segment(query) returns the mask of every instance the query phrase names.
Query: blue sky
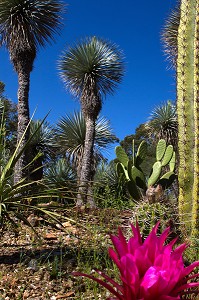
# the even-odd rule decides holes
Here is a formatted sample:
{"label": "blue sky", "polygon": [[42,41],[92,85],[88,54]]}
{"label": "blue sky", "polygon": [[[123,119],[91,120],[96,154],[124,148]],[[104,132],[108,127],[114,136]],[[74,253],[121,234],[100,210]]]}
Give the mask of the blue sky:
{"label": "blue sky", "polygon": [[[34,64],[34,69],[31,75],[30,100],[31,114],[37,106],[36,118],[43,118],[51,110],[48,121],[54,125],[60,117],[79,109],[79,103],[65,89],[59,77],[57,69],[57,61],[62,51],[69,45],[73,44],[80,39],[85,37],[94,35],[106,39],[110,40],[118,45],[124,52],[126,67],[125,75],[123,81],[118,88],[114,95],[108,96],[105,100],[101,114],[110,120],[114,133],[121,139],[133,133],[138,125],[146,121],[152,109],[157,105],[169,99],[175,100],[175,86],[174,75],[172,71],[168,69],[168,65],[163,54],[162,47],[160,40],[160,34],[165,20],[171,10],[175,6],[175,1],[171,0],[155,0],[151,1],[145,0],[140,1],[126,0],[122,1],[116,0],[102,0],[98,1],[88,0],[67,0],[67,12],[63,19],[64,24],[60,36],[56,37],[56,44],[48,45],[44,49],[40,49]],[[9,55],[5,49],[0,49],[0,56],[1,63],[0,74],[0,80],[6,84],[6,96],[17,103],[17,77],[9,60]]]}

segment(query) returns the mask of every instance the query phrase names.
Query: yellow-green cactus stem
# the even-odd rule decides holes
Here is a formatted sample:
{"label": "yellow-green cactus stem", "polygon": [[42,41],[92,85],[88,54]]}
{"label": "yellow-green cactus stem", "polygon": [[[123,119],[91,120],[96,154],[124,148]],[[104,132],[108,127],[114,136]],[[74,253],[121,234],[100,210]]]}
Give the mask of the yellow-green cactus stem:
{"label": "yellow-green cactus stem", "polygon": [[191,235],[193,239],[198,238],[199,230],[199,1],[196,1],[196,6],[195,13],[196,11],[195,22],[195,27],[194,50],[194,67],[195,65],[194,74],[194,126],[195,124],[194,133],[195,142],[194,147],[194,182],[193,186],[192,207],[192,231]]}
{"label": "yellow-green cactus stem", "polygon": [[194,143],[194,117],[193,119],[194,111],[194,66],[194,38],[196,10],[196,0],[181,0],[181,14],[178,35],[178,48],[177,71],[177,102],[178,124],[178,138],[179,160],[179,172],[178,176],[179,182],[179,210],[181,221],[185,224],[188,231],[191,229],[190,222],[192,210],[192,194],[194,179],[194,159],[193,155]]}

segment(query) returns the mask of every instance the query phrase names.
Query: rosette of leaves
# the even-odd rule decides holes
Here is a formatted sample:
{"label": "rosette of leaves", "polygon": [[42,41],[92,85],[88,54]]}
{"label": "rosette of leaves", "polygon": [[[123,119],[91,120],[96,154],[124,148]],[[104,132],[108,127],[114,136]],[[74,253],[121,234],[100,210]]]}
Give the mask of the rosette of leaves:
{"label": "rosette of leaves", "polygon": [[[14,173],[13,171],[16,164],[22,154],[28,147],[30,143],[37,131],[35,131],[26,144],[22,148],[19,141],[14,152],[11,156],[7,155],[6,146],[5,134],[6,130],[5,123],[5,114],[2,114],[2,117],[0,127],[0,161],[1,165],[0,172],[0,228],[3,229],[5,224],[8,220],[16,228],[19,222],[15,220],[21,220],[27,225],[33,228],[30,223],[25,216],[28,211],[37,211],[41,213],[44,218],[50,218],[52,222],[61,223],[59,214],[50,210],[51,208],[46,209],[41,207],[38,205],[31,205],[32,200],[38,200],[51,199],[57,196],[54,190],[46,189],[43,185],[41,181],[30,181],[26,178],[21,179],[16,185],[14,182]],[[42,155],[40,151],[33,159],[31,163],[26,166],[28,169],[32,163]],[[39,130],[40,126],[36,129]]]}

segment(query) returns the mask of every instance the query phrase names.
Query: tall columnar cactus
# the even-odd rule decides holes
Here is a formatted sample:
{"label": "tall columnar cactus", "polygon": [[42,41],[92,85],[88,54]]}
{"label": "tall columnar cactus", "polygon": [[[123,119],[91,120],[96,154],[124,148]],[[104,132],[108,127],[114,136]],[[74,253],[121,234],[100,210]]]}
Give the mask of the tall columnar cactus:
{"label": "tall columnar cactus", "polygon": [[[169,187],[172,183],[175,178],[174,170],[175,166],[175,152],[172,145],[167,146],[165,140],[161,139],[158,143],[156,149],[156,161],[151,168],[151,172],[147,178],[141,168],[141,163],[146,159],[147,149],[147,144],[144,140],[139,146],[136,155],[134,149],[134,144],[132,145],[133,147],[132,151],[133,155],[130,160],[124,150],[121,146],[117,146],[115,149],[116,154],[119,161],[116,166],[118,175],[124,175],[127,183],[127,187],[129,192],[133,199],[138,200],[143,196],[147,196],[153,202],[157,195],[159,195],[162,189]],[[170,170],[162,175],[164,167],[168,165],[169,169]]]}
{"label": "tall columnar cactus", "polygon": [[177,71],[177,101],[178,123],[178,137],[179,159],[179,172],[178,176],[179,180],[179,211],[181,220],[186,226],[188,233],[191,233],[192,237],[197,237],[199,230],[199,0],[181,0],[181,10],[180,23],[178,33],[178,48]]}

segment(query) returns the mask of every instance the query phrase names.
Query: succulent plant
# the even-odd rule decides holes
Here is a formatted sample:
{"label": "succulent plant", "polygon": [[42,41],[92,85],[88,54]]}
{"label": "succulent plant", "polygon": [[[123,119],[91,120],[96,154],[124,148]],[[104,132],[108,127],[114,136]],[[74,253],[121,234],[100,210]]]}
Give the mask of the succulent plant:
{"label": "succulent plant", "polygon": [[[138,148],[137,153],[135,153],[134,144],[132,145],[133,149],[133,157],[129,158],[125,151],[120,145],[115,148],[116,155],[119,161],[116,166],[116,169],[119,176],[123,176],[126,180],[128,190],[133,199],[138,200],[143,196],[147,196],[147,190],[155,185],[160,185],[164,189],[168,188],[173,182],[176,176],[174,172],[175,164],[175,152],[172,145],[167,146],[165,140],[161,139],[158,143],[156,149],[156,161],[153,165],[151,169],[151,173],[147,179],[141,167],[142,162],[146,159],[147,149],[147,144],[145,140],[141,142]],[[168,164],[169,170],[162,175],[163,170]],[[156,190],[154,187],[154,193]]]}
{"label": "succulent plant", "polygon": [[143,237],[146,237],[149,233],[158,220],[161,220],[161,231],[162,231],[169,225],[173,226],[172,227],[173,234],[178,233],[178,229],[176,226],[174,229],[175,224],[179,224],[177,209],[177,205],[173,204],[169,206],[165,203],[150,203],[146,200],[147,201],[142,201],[135,205],[133,212],[132,218],[130,220],[131,224],[137,220],[138,223]]}
{"label": "succulent plant", "polygon": [[186,0],[184,1],[180,1],[180,19],[178,31],[177,44],[178,53],[177,58],[177,100],[178,130],[178,141],[179,163],[178,173],[179,187],[179,213],[181,217],[181,222],[185,224],[187,232],[193,238],[198,237],[199,231],[199,203],[198,199],[199,191],[199,179],[198,181],[199,165],[199,103],[198,99],[199,89],[199,58],[198,54],[199,32],[199,2],[192,0]]}

